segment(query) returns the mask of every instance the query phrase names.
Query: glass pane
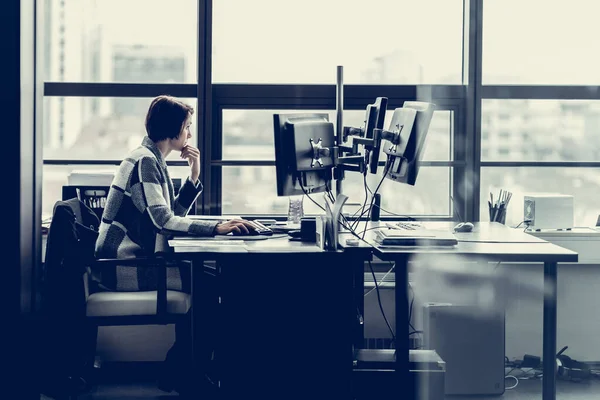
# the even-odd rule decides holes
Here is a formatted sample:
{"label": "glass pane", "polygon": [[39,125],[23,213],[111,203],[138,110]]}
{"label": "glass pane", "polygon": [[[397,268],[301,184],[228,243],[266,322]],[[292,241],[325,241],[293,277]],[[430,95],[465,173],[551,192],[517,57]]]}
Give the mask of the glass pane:
{"label": "glass pane", "polygon": [[589,0],[574,0],[567,3],[542,0],[486,0],[483,9],[483,84],[545,84],[562,85],[566,84],[595,85],[600,84],[600,61],[595,52],[589,50],[596,47],[596,39],[600,33],[600,28],[597,23],[597,16],[600,11],[600,2]]}
{"label": "glass pane", "polygon": [[600,100],[506,100],[484,99],[482,111],[482,140],[481,145],[483,161],[597,161],[600,156],[600,141],[597,134],[600,127]]}
{"label": "glass pane", "polygon": [[[398,215],[426,215],[445,216],[450,215],[451,167],[421,167],[419,173],[415,186],[406,185],[385,179],[380,189],[383,209],[381,215],[386,215],[385,210]],[[374,191],[381,178],[375,181],[371,180],[369,186]],[[383,168],[379,168],[378,176],[383,175]]]}
{"label": "glass pane", "polygon": [[373,0],[369,2],[308,0],[300,1],[260,0],[220,0],[213,3],[213,82],[226,83],[304,83],[335,84],[337,65],[344,65],[344,83],[395,84],[416,84],[421,83],[458,84],[462,83],[462,36],[463,0]]}
{"label": "glass pane", "polygon": [[197,22],[198,16],[197,2],[192,0],[176,0],[176,6],[168,2],[153,0],[92,0],[70,1],[46,0],[44,4],[44,50],[45,54],[44,75],[46,81],[73,82],[127,82],[180,83],[197,81]]}
{"label": "glass pane", "polygon": [[[58,201],[62,200],[62,186],[68,184],[68,178],[70,173],[74,171],[96,172],[103,171],[101,172],[109,171],[113,173],[117,170],[117,166],[105,165],[101,166],[79,165],[44,165],[43,170],[42,205],[42,214],[43,218],[51,216],[53,210],[54,204]],[[186,179],[189,174],[189,168],[185,167],[171,167],[168,168],[172,179]]]}
{"label": "glass pane", "polygon": [[[222,168],[222,214],[287,214],[288,204],[288,197],[277,197],[275,167],[256,166],[227,166]],[[321,211],[308,199],[304,199],[304,206],[305,214],[315,214]],[[322,205],[323,194],[310,195],[316,201]]]}
{"label": "glass pane", "polygon": [[[147,111],[152,99],[141,98],[45,97],[43,115],[43,143],[44,159],[79,159],[83,160],[122,159],[133,149],[140,145],[146,133],[144,124]],[[196,120],[195,115],[192,119],[192,143],[197,146]],[[181,99],[196,110],[197,99]],[[179,154],[171,153],[167,159],[172,160],[179,160]]]}
{"label": "glass pane", "polygon": [[288,114],[301,113],[325,113],[329,115],[329,121],[335,121],[335,111],[319,110],[320,111],[311,110],[302,111],[292,110],[223,110],[223,160],[275,160],[273,122],[273,114],[284,113]]}
{"label": "glass pane", "polygon": [[551,192],[574,195],[574,220],[575,226],[595,226],[600,210],[600,206],[597,195],[600,190],[600,171],[595,168],[585,168],[565,167],[561,168],[547,167],[481,167],[481,204],[480,217],[482,221],[489,221],[489,216],[487,203],[489,199],[489,192],[493,193],[496,199],[501,188],[513,193],[510,201],[506,218],[506,225],[515,226],[524,220],[524,208],[523,199],[524,195],[530,193]]}
{"label": "glass pane", "polygon": [[[222,214],[287,214],[288,201],[287,197],[278,197],[276,187],[275,167],[235,166],[225,166],[223,170],[222,197]],[[450,167],[424,167],[420,171],[416,186],[405,185],[386,180],[379,189],[382,196],[382,207],[389,212],[404,215],[449,215]],[[364,200],[364,188],[362,174],[348,172],[343,185],[343,193],[349,196],[347,212],[353,213]],[[374,191],[381,178],[384,169],[380,168],[377,175],[369,175],[367,181],[370,188]],[[305,214],[323,213],[309,199],[305,198],[304,202]],[[310,197],[322,205],[323,194],[315,194]],[[387,215],[384,211],[380,215]]]}
{"label": "glass pane", "polygon": [[[322,110],[318,111],[276,110],[223,110],[223,160],[275,160],[274,148],[273,113],[327,113],[330,121],[336,122],[335,111]],[[428,134],[423,155],[423,161],[448,161],[452,159],[451,145],[452,127],[452,115],[450,110],[435,111]],[[365,117],[365,110],[345,110],[343,115],[344,119],[343,126],[364,127]],[[387,130],[394,110],[387,110],[384,126]],[[386,157],[382,148],[379,160],[384,161]],[[351,145],[351,140],[345,145]]]}

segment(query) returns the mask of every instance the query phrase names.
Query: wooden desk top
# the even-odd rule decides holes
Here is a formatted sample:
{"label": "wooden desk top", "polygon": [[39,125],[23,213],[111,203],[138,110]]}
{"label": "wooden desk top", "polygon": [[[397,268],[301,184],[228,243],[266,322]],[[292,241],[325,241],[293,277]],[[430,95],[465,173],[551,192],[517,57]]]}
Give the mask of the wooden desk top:
{"label": "wooden desk top", "polygon": [[[476,223],[473,232],[455,234],[459,244],[455,246],[380,246],[374,239],[374,229],[388,229],[385,221],[364,223],[355,231],[360,232],[366,228],[365,241],[369,243],[359,242],[359,246],[351,246],[346,243],[346,239],[355,238],[349,233],[340,234],[340,246],[343,250],[354,248],[366,248],[373,247],[374,255],[383,260],[390,260],[406,254],[425,254],[449,256],[453,255],[472,258],[484,258],[490,261],[519,262],[577,262],[579,255],[575,252],[550,243],[544,240],[495,222],[484,222]],[[433,222],[423,224],[429,229],[437,229],[452,230],[454,224],[447,222]]]}
{"label": "wooden desk top", "polygon": [[290,241],[287,235],[275,235],[263,240],[243,240],[240,236],[240,240],[220,240],[217,238],[205,238],[177,237],[169,241],[169,245],[173,248],[174,252],[181,255],[187,254],[202,253],[212,256],[231,254],[247,254],[256,253],[260,254],[281,253],[324,253],[315,243],[308,243],[296,241]]}
{"label": "wooden desk top", "polygon": [[[365,242],[359,241],[358,246],[347,245],[346,240],[356,238],[348,232],[340,232],[340,250],[365,255],[371,252],[383,260],[391,260],[407,254],[422,254],[484,258],[490,261],[519,262],[578,262],[578,253],[558,246],[536,237],[498,223],[482,222],[476,223],[473,232],[455,234],[459,245],[438,247],[430,246],[380,246],[374,239],[374,229],[389,229],[385,221],[361,223],[356,231],[360,233],[366,228]],[[177,237],[168,242],[177,255],[188,255],[202,253],[211,257],[238,254],[261,254],[284,253],[292,254],[307,253],[317,254],[324,252],[314,244],[287,240],[287,236],[276,236],[263,240],[226,240],[184,237]],[[452,230],[454,223],[448,222],[428,222],[424,224],[428,229]]]}

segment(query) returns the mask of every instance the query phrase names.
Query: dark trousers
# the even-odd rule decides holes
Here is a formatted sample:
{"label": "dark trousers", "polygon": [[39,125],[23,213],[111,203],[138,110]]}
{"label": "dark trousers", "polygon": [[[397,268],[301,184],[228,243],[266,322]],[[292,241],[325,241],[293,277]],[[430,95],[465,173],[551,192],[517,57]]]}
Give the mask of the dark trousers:
{"label": "dark trousers", "polygon": [[[219,290],[217,275],[215,269],[205,264],[204,268],[200,293],[194,293],[195,296],[201,296],[201,301],[204,306],[203,314],[199,318],[199,329],[204,329],[203,334],[206,340],[202,343],[195,343],[201,347],[202,363],[208,367],[201,371],[192,371],[192,355],[191,308],[183,318],[177,322],[175,328],[176,338],[175,342],[168,352],[165,361],[165,371],[164,378],[172,381],[175,387],[186,386],[191,383],[196,383],[203,380],[195,379],[194,375],[210,373],[212,368],[210,366],[216,338],[216,322]],[[182,280],[184,284],[184,290],[188,292],[191,285],[185,283],[190,281],[189,268],[181,267]]]}

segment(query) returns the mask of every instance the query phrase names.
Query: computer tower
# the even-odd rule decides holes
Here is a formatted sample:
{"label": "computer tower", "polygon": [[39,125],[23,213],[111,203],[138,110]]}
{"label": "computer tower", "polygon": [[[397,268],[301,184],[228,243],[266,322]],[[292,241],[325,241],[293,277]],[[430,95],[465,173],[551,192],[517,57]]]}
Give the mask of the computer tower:
{"label": "computer tower", "polygon": [[444,361],[446,365],[445,378],[445,395],[499,395],[504,393],[505,339],[505,314],[496,310],[485,310],[472,306],[464,306],[445,303],[425,303],[423,307],[423,342],[424,348],[434,350]]}

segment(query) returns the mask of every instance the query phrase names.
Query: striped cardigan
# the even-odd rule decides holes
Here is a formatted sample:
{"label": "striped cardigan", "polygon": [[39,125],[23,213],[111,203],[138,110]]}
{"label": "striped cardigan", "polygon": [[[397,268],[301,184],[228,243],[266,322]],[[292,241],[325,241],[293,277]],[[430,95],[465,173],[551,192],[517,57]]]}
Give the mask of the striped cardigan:
{"label": "striped cardigan", "polygon": [[[145,137],[141,146],[134,150],[120,165],[111,185],[102,217],[95,253],[97,258],[134,258],[138,256],[151,256],[155,253],[169,251],[168,242],[169,237],[174,234],[184,235],[209,236],[213,235],[217,222],[192,220],[185,217],[203,188],[199,181],[196,185],[188,178],[182,186],[177,197],[174,196],[173,184],[167,170],[166,162],[156,145],[150,138]],[[156,290],[156,269],[152,268],[118,266],[113,269],[94,271],[93,275],[103,289],[122,291]],[[167,267],[167,288],[173,290],[182,290],[183,286],[179,267]]]}

